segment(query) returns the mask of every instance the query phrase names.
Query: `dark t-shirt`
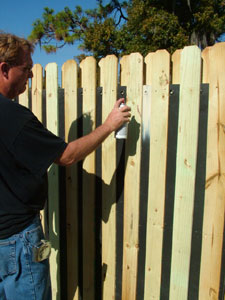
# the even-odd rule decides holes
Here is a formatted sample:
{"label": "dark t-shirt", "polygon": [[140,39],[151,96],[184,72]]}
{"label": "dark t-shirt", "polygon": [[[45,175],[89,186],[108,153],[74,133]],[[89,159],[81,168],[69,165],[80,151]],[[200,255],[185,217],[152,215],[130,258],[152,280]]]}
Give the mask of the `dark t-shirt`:
{"label": "dark t-shirt", "polygon": [[47,195],[47,169],[59,155],[63,152],[67,145],[62,139],[56,136],[46,129],[38,120],[30,110],[0,95],[0,239],[6,238],[24,229],[31,221],[34,217],[44,206]]}

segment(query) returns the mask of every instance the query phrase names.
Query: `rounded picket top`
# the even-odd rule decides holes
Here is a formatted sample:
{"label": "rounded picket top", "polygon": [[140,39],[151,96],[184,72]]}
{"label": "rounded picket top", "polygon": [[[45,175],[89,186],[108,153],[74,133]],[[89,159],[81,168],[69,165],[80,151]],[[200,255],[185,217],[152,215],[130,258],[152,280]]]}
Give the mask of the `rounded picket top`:
{"label": "rounded picket top", "polygon": [[69,59],[71,60],[68,60],[63,64],[61,69],[62,71],[62,88],[65,88],[67,84],[67,86],[73,86],[76,81],[78,68],[77,62],[73,59]]}
{"label": "rounded picket top", "polygon": [[49,71],[54,69],[58,69],[57,63],[53,62],[48,63],[45,67],[45,71]]}
{"label": "rounded picket top", "polygon": [[[116,96],[118,77],[118,58],[114,55],[109,55],[104,58],[101,59],[99,63],[100,71],[100,86],[103,87],[103,102],[105,98],[105,96],[107,97],[107,101],[105,101],[105,102],[108,107],[109,104],[108,110],[110,107],[110,111],[111,110],[116,100]],[[106,110],[106,115],[110,112]]]}
{"label": "rounded picket top", "polygon": [[38,64],[34,64],[32,68],[32,72],[35,72],[37,70],[42,70],[43,68],[41,64],[37,63]]}
{"label": "rounded picket top", "polygon": [[209,72],[210,65],[209,60],[210,62],[210,53],[213,47],[211,45],[210,47],[206,47],[202,52],[203,69],[203,74],[202,79],[203,83],[208,83],[210,79],[209,80],[210,70]]}
{"label": "rounded picket top", "polygon": [[43,115],[42,112],[42,100],[43,82],[43,68],[41,64],[35,64],[32,69],[33,76],[31,80],[32,82],[31,88],[32,92],[32,111],[41,122],[42,120]]}
{"label": "rounded picket top", "polygon": [[68,66],[75,65],[73,66],[77,65],[77,63],[74,59],[70,59],[65,62],[64,63],[62,66],[62,69]]}
{"label": "rounded picket top", "polygon": [[33,75],[32,82],[32,86],[35,80],[35,86],[38,85],[40,87],[42,87],[42,82],[43,72],[43,68],[41,64],[34,64],[32,70]]}
{"label": "rounded picket top", "polygon": [[171,59],[172,61],[172,83],[175,84],[179,84],[180,82],[180,67],[181,55],[182,49],[180,49],[176,50],[173,54]]}
{"label": "rounded picket top", "polygon": [[170,53],[165,49],[160,49],[156,51],[155,54],[165,55],[169,55],[170,57]]}
{"label": "rounded picket top", "polygon": [[102,67],[105,62],[116,61],[118,61],[118,59],[116,55],[112,54],[111,55],[107,55],[107,56],[100,59],[99,64],[98,62],[99,67]]}
{"label": "rounded picket top", "polygon": [[89,56],[87,57],[81,61],[80,65],[81,71],[81,85],[84,89],[83,91],[84,93],[88,90],[93,92],[90,93],[94,93],[93,89],[95,89],[96,83],[97,74],[96,73],[96,59],[93,57]]}
{"label": "rounded picket top", "polygon": [[218,49],[216,50],[221,49],[223,52],[225,49],[225,42],[218,42],[220,43],[216,43],[212,46],[210,47],[216,49]]}
{"label": "rounded picket top", "polygon": [[201,49],[196,45],[193,45],[189,46],[185,46],[182,50],[181,55],[195,55],[199,54],[197,55],[201,56]]}
{"label": "rounded picket top", "polygon": [[120,60],[120,64],[123,64],[125,60],[126,62],[127,60],[128,59],[132,60],[139,59],[139,62],[143,61],[143,56],[138,52],[134,52],[136,53],[130,53],[132,54],[122,56]]}
{"label": "rounded picket top", "polygon": [[88,56],[84,58],[80,63],[80,67],[82,68],[84,64],[86,64],[91,63],[89,64],[94,63],[96,64],[96,59],[92,56]]}
{"label": "rounded picket top", "polygon": [[144,63],[149,63],[152,59],[154,55],[155,52],[149,52],[146,56],[144,60],[146,62]]}

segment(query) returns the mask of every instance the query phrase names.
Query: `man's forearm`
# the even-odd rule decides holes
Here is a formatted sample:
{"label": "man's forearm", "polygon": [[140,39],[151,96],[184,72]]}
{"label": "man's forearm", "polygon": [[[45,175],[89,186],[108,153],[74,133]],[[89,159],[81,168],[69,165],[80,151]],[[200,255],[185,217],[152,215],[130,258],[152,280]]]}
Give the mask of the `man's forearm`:
{"label": "man's forearm", "polygon": [[126,122],[129,122],[131,116],[129,107],[125,105],[124,107],[120,109],[120,104],[125,100],[121,97],[115,104],[113,109],[108,116],[103,124],[89,134],[74,141],[70,142],[60,157],[55,160],[57,164],[66,166],[77,162],[85,158],[89,154],[97,148],[112,132],[116,130]]}
{"label": "man's forearm", "polygon": [[55,162],[61,165],[67,166],[77,162],[83,159],[98,147],[112,132],[111,128],[105,124],[103,124],[97,128],[89,134],[69,143],[62,155]]}

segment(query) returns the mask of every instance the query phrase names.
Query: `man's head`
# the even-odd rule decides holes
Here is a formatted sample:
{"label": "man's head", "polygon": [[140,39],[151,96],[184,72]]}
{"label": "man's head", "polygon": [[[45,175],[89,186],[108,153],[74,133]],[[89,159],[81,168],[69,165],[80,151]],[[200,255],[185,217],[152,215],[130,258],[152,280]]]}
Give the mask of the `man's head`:
{"label": "man's head", "polygon": [[0,93],[9,98],[12,99],[25,91],[26,87],[27,80],[33,76],[32,71],[33,61],[32,63],[31,55],[34,49],[32,44],[30,42],[23,38],[18,37],[12,34],[0,33]]}

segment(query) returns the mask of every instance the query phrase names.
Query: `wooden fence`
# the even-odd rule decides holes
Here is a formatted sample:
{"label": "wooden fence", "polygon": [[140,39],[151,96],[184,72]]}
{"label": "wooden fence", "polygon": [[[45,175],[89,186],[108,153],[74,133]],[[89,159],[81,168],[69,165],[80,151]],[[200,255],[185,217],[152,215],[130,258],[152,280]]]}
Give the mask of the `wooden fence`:
{"label": "wooden fence", "polygon": [[122,57],[118,65],[118,59],[111,55],[102,59],[98,65],[93,57],[88,57],[78,66],[74,60],[66,61],[62,68],[62,87],[58,87],[58,69],[56,63],[50,63],[45,67],[46,90],[43,90],[43,68],[38,64],[33,67],[32,87],[19,97],[19,103],[28,106],[51,131],[64,137],[69,141],[89,132],[103,121],[111,110],[117,98],[118,85],[126,88],[127,102],[132,110],[132,118],[128,130],[128,140],[115,140],[113,133],[98,150],[87,157],[84,161],[66,169],[53,165],[49,170],[49,200],[45,212],[45,227],[53,246],[50,260],[53,291],[53,299],[114,300],[149,300],[154,299],[187,300],[209,300],[224,299],[225,259],[224,225],[225,195],[225,43],[219,43],[202,51],[194,45],[177,51],[171,57],[165,49],[149,54],[144,58],[137,53]]}

